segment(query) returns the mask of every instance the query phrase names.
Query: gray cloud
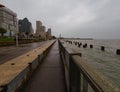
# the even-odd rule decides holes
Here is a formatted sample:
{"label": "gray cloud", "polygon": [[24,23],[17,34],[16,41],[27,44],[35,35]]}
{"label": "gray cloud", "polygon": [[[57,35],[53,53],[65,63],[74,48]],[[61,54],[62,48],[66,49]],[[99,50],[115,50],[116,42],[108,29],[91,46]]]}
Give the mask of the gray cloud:
{"label": "gray cloud", "polygon": [[8,0],[1,0],[1,3],[5,4],[6,6],[14,11],[18,14],[18,18],[22,18],[27,17],[33,24],[35,30],[35,21],[37,20],[41,20],[46,27],[51,27],[54,35],[58,36],[61,32],[62,36],[69,37],[84,37],[103,38],[120,38],[120,5],[119,7],[120,1],[118,0]]}

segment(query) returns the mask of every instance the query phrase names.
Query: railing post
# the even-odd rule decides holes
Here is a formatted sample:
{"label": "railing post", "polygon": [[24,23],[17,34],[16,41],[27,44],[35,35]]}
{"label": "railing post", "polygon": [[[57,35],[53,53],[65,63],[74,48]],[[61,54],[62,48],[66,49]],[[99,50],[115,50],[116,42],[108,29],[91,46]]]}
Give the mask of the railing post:
{"label": "railing post", "polygon": [[83,92],[88,92],[88,83],[84,76],[83,77]]}
{"label": "railing post", "polygon": [[32,62],[27,63],[29,64],[29,69],[31,75],[33,71],[32,66]]}
{"label": "railing post", "polygon": [[70,69],[69,72],[70,80],[69,78],[70,85],[69,83],[70,87],[70,92],[80,92],[81,88],[80,87],[80,82],[81,84],[80,80],[81,82],[80,72],[77,66],[73,61],[71,57],[73,55],[80,55],[81,57],[81,54],[80,53],[76,53],[74,54],[70,54],[70,59],[69,60],[70,64],[69,62],[70,66],[69,64]]}
{"label": "railing post", "polygon": [[40,64],[40,59],[41,61],[40,56],[40,55],[38,55],[38,64]]}

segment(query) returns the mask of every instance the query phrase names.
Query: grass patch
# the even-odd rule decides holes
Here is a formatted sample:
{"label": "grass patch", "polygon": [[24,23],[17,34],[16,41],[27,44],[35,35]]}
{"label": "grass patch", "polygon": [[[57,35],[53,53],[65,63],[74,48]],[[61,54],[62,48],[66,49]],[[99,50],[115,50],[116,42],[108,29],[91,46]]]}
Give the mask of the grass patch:
{"label": "grass patch", "polygon": [[14,42],[14,38],[4,38],[0,37],[0,42]]}

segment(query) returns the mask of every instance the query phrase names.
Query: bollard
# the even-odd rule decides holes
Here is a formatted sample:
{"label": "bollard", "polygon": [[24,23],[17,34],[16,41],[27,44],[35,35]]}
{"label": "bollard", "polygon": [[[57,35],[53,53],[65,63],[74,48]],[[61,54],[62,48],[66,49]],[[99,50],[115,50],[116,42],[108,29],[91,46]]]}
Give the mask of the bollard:
{"label": "bollard", "polygon": [[79,43],[78,46],[80,48],[82,44],[83,43]]}
{"label": "bollard", "polygon": [[93,45],[90,45],[90,48],[93,48]]}
{"label": "bollard", "polygon": [[103,46],[101,46],[101,51],[105,51],[105,47]]}
{"label": "bollard", "polygon": [[87,43],[83,45],[83,48],[87,48]]}
{"label": "bollard", "polygon": [[75,42],[72,41],[71,43],[73,44]]}
{"label": "bollard", "polygon": [[117,55],[120,55],[120,49],[117,49],[116,52]]}
{"label": "bollard", "polygon": [[82,43],[79,44],[82,45]]}
{"label": "bollard", "polygon": [[77,45],[77,42],[75,42],[75,45]]}
{"label": "bollard", "polygon": [[78,44],[79,49],[80,48],[80,44]]}

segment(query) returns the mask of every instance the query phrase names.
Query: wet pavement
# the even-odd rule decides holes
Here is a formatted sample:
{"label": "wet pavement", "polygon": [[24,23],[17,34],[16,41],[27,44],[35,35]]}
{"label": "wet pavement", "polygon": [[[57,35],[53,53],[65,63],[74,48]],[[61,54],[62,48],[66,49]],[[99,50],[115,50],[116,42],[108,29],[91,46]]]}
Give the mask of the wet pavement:
{"label": "wet pavement", "polygon": [[26,53],[29,51],[34,49],[38,47],[47,42],[48,41],[43,41],[45,42],[38,42],[26,44],[20,44],[18,47],[14,46],[10,46],[0,47],[0,64],[2,64],[14,58]]}
{"label": "wet pavement", "polygon": [[28,84],[22,92],[67,92],[66,90],[65,79],[64,75],[64,71],[61,59],[60,59],[58,47],[58,42],[56,42],[52,47],[46,57],[43,61],[43,62],[35,72],[32,77],[27,84]]}

